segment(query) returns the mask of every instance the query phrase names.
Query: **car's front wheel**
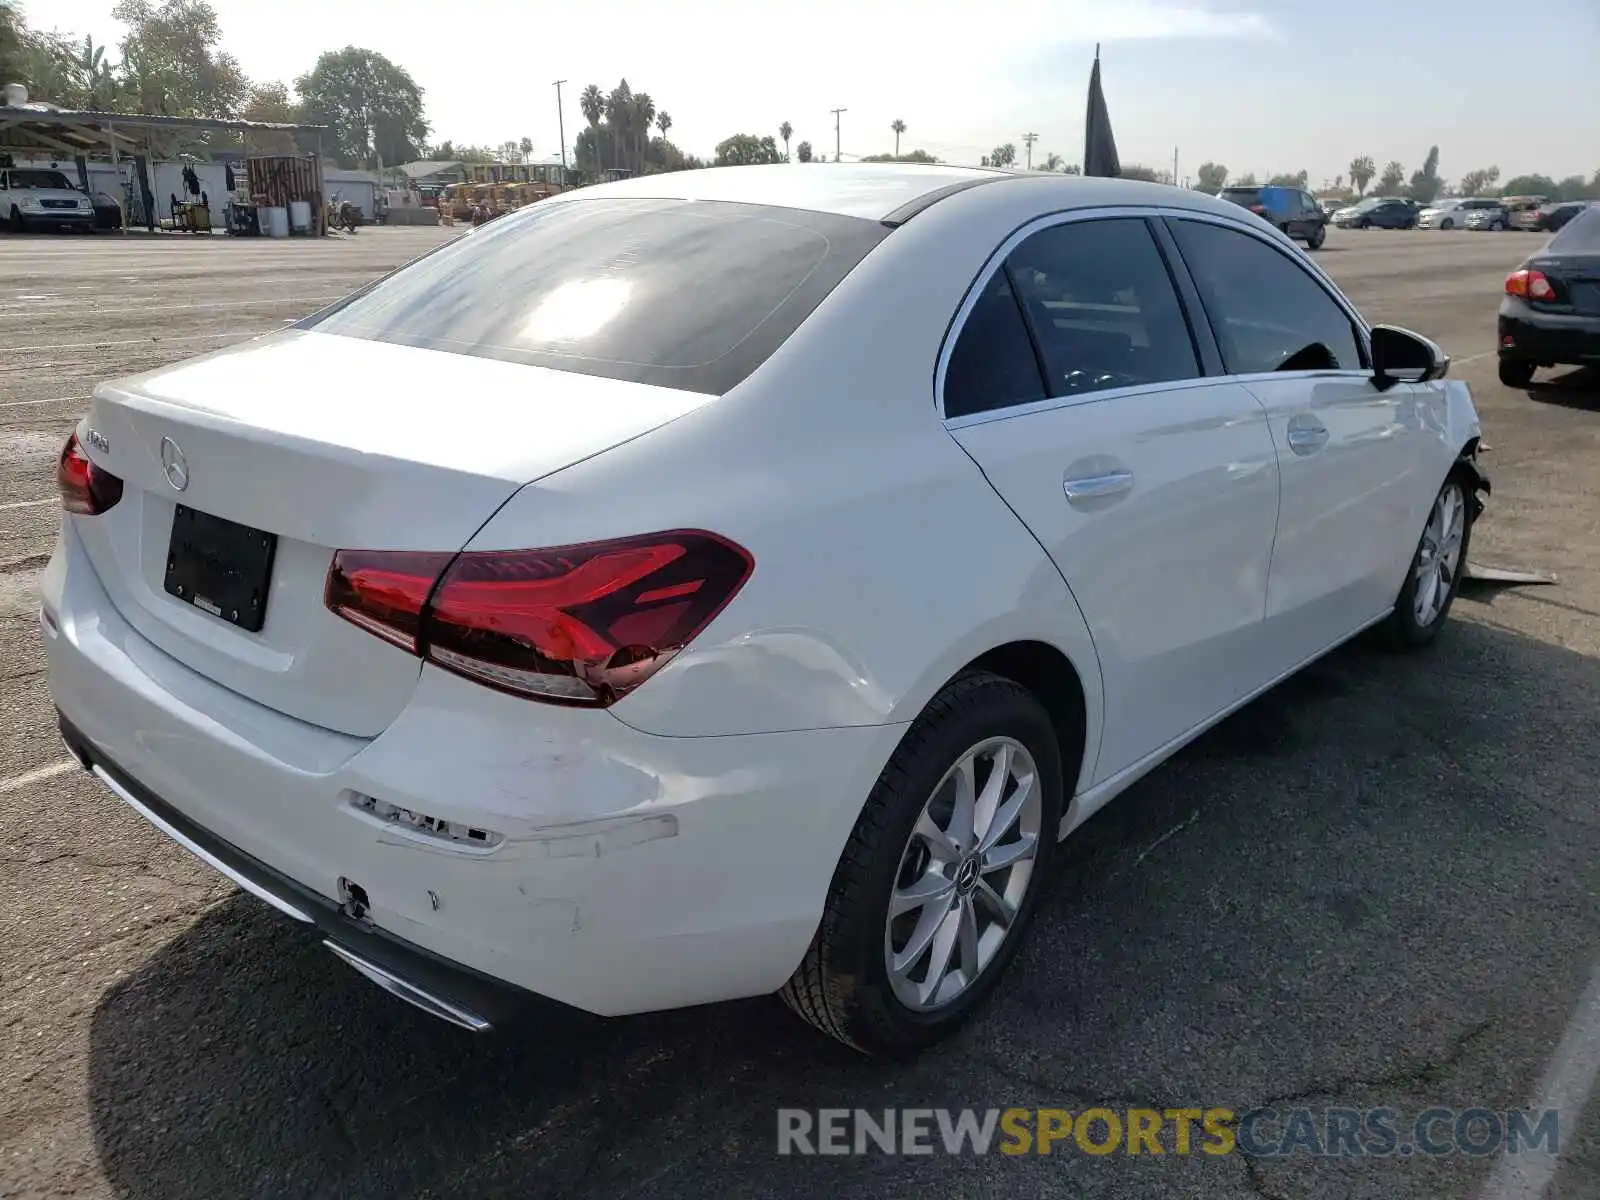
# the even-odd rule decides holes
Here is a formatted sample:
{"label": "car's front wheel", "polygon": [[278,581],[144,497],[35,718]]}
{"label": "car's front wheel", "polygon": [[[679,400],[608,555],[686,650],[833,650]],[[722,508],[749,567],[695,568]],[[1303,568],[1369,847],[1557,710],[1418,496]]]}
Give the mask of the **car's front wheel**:
{"label": "car's front wheel", "polygon": [[1446,218],[1438,224],[1438,228],[1441,230],[1451,230],[1454,226],[1453,220],[1449,218]]}
{"label": "car's front wheel", "polygon": [[876,783],[837,866],[820,925],[807,954],[781,994],[791,1009],[824,1032],[868,1054],[898,1054],[916,1050],[955,1030],[990,993],[1023,939],[1053,855],[1062,805],[1063,773],[1059,746],[1049,716],[1031,692],[1009,679],[974,671],[947,684],[911,726]]}
{"label": "car's front wheel", "polygon": [[1438,492],[1389,622],[1390,633],[1402,647],[1422,647],[1434,641],[1450,610],[1466,565],[1473,520],[1474,501],[1459,473],[1451,473]]}
{"label": "car's front wheel", "polygon": [[9,232],[14,233],[25,232],[25,222],[19,208],[13,204],[6,227]]}

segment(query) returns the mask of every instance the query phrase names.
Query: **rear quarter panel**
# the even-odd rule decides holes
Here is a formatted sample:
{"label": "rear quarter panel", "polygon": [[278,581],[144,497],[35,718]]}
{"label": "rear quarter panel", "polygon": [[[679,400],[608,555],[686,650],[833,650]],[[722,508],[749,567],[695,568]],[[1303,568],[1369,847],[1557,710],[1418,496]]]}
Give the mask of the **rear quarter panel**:
{"label": "rear quarter panel", "polygon": [[686,650],[610,711],[643,731],[670,736],[729,735],[910,721],[962,666],[996,646],[1019,640],[1045,641],[1069,657],[1084,683],[1089,771],[1099,738],[1100,687],[1093,644],[1069,589],[1040,547],[943,427],[934,403],[934,368],[950,320],[987,256],[1037,209],[1023,201],[975,216],[956,196],[935,206],[886,239],[764,366],[730,394],[643,437],[525,486],[474,538],[472,549],[561,544],[678,527],[702,527],[735,539],[753,554],[756,569],[740,594]]}

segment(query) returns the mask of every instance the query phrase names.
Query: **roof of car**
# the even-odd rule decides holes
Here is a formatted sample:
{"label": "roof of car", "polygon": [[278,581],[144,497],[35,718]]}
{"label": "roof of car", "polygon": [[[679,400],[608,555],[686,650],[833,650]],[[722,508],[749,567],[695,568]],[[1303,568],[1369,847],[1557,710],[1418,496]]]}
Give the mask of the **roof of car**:
{"label": "roof of car", "polygon": [[878,163],[812,164],[723,167],[648,175],[585,188],[562,195],[559,202],[603,197],[681,199],[746,203],[811,210],[898,224],[931,204],[957,192],[987,193],[986,183],[1047,189],[1060,196],[1063,207],[1134,205],[1178,207],[1233,214],[1237,207],[1198,191],[1136,180],[1096,178],[1039,171],[1014,171],[936,164]]}

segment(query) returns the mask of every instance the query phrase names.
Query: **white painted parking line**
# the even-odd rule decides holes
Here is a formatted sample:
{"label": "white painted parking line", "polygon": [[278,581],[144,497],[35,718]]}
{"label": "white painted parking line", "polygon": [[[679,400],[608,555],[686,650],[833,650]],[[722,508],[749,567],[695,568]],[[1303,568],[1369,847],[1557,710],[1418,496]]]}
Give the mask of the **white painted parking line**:
{"label": "white painted parking line", "polygon": [[30,400],[0,402],[0,408],[31,406],[37,406],[78,400],[82,401],[88,397],[74,396],[59,396],[59,397]]}
{"label": "white painted parking line", "polygon": [[0,511],[9,511],[27,508],[44,506],[59,503],[59,497],[52,497],[44,499],[29,501],[13,502],[0,504]]}
{"label": "white painted parking line", "polygon": [[1558,1113],[1559,1145],[1555,1154],[1541,1150],[1502,1155],[1482,1194],[1482,1200],[1540,1200],[1557,1173],[1559,1150],[1575,1143],[1579,1137],[1579,1122],[1600,1072],[1600,965],[1597,965],[1557,1048],[1548,1062],[1537,1096],[1530,1107],[1535,1113],[1552,1108]]}
{"label": "white painted parking line", "polygon": [[1497,355],[1498,351],[1492,350],[1465,357],[1452,360],[1452,365],[1465,365]]}
{"label": "white painted parking line", "polygon": [[6,794],[67,773],[80,767],[75,760],[69,759],[53,763],[4,780],[0,780],[0,794]]}

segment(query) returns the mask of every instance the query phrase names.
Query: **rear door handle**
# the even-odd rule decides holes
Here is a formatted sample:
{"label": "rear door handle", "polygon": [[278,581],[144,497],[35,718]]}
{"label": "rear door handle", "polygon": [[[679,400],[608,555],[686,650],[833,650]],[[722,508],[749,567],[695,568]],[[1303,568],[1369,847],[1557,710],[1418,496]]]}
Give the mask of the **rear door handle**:
{"label": "rear door handle", "polygon": [[1291,423],[1288,429],[1287,439],[1290,450],[1299,455],[1309,455],[1321,449],[1329,439],[1329,430],[1319,423],[1306,422],[1301,424]]}
{"label": "rear door handle", "polygon": [[1099,474],[1065,479],[1063,485],[1068,502],[1076,504],[1123,494],[1133,489],[1134,478],[1131,472],[1121,469]]}

